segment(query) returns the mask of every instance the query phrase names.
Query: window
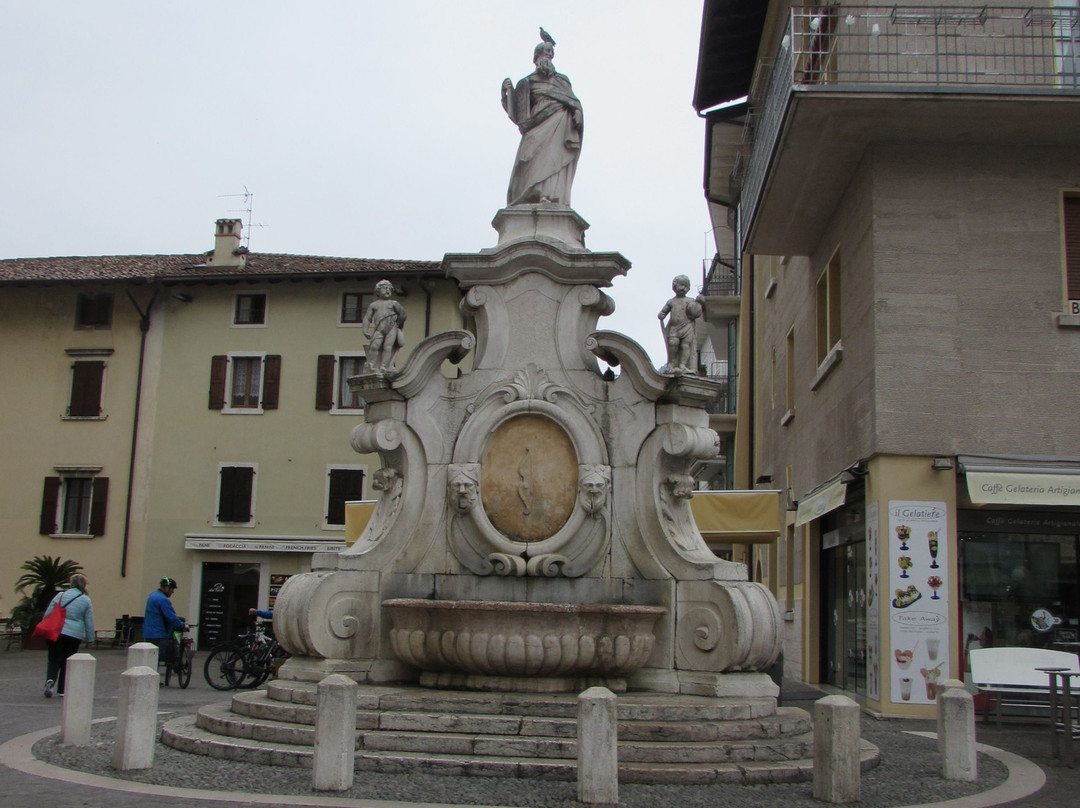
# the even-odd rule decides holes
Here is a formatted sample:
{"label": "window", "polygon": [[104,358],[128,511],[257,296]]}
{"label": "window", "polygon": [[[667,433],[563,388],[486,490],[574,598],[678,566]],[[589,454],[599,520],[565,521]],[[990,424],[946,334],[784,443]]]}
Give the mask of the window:
{"label": "window", "polygon": [[316,399],[316,410],[343,411],[355,412],[364,408],[365,404],[361,396],[349,390],[348,379],[359,374],[364,370],[365,358],[364,354],[350,354],[340,353],[331,355],[322,355],[318,356]]}
{"label": "window", "polygon": [[342,302],[339,323],[343,325],[361,325],[367,306],[374,298],[373,294],[367,293],[348,292],[342,294]]}
{"label": "window", "polygon": [[795,406],[795,332],[793,326],[786,334],[786,355],[785,359],[786,381],[785,401],[786,409],[782,422],[786,424],[794,416]]}
{"label": "window", "polygon": [[1063,240],[1064,246],[1066,299],[1069,303],[1066,314],[1080,315],[1080,194],[1066,194],[1063,198]]}
{"label": "window", "polygon": [[232,353],[212,357],[209,397],[209,408],[226,412],[255,413],[278,408],[281,360],[280,355],[268,355],[260,353]]}
{"label": "window", "polygon": [[215,523],[219,525],[226,524],[236,524],[249,525],[253,524],[254,499],[254,484],[256,469],[255,465],[221,464],[219,468],[219,480],[217,506]]}
{"label": "window", "polygon": [[841,310],[840,259],[837,253],[818,278],[816,293],[817,353],[818,365],[824,362],[831,350],[841,341]]}
{"label": "window", "polygon": [[85,468],[57,469],[61,475],[45,477],[40,520],[40,534],[55,536],[77,536],[90,537],[104,534],[105,528],[109,478],[97,476],[101,467]]}
{"label": "window", "polygon": [[329,467],[327,488],[325,526],[344,527],[345,523],[345,502],[362,500],[366,468],[361,466]]}
{"label": "window", "polygon": [[69,400],[65,417],[70,418],[91,418],[95,419],[104,417],[102,405],[106,362],[102,357],[112,354],[112,349],[95,350],[91,349],[68,349],[67,354],[75,358],[71,366],[71,384]]}
{"label": "window", "polygon": [[79,294],[76,303],[76,309],[75,328],[80,329],[111,329],[111,322],[113,306],[113,295],[108,293],[100,294]]}
{"label": "window", "polygon": [[266,324],[266,294],[237,294],[235,301],[234,317],[233,324],[237,326],[261,326]]}

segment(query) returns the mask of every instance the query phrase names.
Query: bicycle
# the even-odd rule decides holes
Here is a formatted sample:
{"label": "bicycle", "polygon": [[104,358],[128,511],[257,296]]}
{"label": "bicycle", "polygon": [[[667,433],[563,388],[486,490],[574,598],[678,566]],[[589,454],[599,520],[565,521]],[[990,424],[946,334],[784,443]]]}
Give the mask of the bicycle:
{"label": "bicycle", "polygon": [[204,676],[211,687],[218,690],[247,689],[258,687],[273,673],[275,659],[288,655],[273,636],[267,634],[268,623],[257,623],[253,631],[239,636],[235,640],[219,644],[212,649],[204,665]]}
{"label": "bicycle", "polygon": [[194,652],[194,640],[185,634],[196,624],[190,624],[174,631],[169,643],[164,662],[165,667],[164,680],[165,687],[169,686],[171,677],[174,673],[181,688],[186,689],[190,682],[193,664]]}

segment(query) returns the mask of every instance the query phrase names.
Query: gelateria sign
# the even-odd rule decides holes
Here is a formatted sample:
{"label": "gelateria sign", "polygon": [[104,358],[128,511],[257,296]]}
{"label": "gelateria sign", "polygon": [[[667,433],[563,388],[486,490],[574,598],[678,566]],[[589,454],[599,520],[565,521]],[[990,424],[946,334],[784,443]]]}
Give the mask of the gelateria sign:
{"label": "gelateria sign", "polygon": [[888,604],[891,648],[888,662],[891,669],[891,701],[895,704],[933,704],[936,699],[938,683],[949,676],[948,639],[949,569],[946,507],[945,502],[889,501],[888,533],[880,539],[888,542],[889,589],[881,594]]}
{"label": "gelateria sign", "polygon": [[966,475],[969,494],[972,502],[978,504],[1000,504],[1080,506],[1080,475],[1066,475],[1008,472],[986,472],[968,471]]}

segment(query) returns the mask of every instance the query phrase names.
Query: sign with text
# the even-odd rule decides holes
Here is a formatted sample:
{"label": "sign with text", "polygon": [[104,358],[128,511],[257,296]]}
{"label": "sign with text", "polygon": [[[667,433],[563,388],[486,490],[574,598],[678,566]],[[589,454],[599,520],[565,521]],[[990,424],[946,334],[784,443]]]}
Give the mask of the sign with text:
{"label": "sign with text", "polygon": [[883,595],[889,604],[891,647],[891,699],[892,703],[933,704],[936,700],[938,683],[949,676],[948,653],[948,557],[947,510],[944,502],[890,501],[888,534],[881,539],[889,542],[889,589]]}

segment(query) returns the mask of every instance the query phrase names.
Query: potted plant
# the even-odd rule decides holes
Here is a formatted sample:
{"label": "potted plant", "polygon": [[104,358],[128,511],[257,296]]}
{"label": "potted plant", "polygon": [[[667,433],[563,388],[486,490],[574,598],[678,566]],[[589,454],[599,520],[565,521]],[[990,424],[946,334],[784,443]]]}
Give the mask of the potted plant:
{"label": "potted plant", "polygon": [[24,648],[44,647],[44,643],[30,640],[34,628],[42,618],[49,603],[58,590],[67,585],[72,575],[82,571],[82,566],[78,562],[45,556],[36,556],[22,565],[23,575],[16,581],[15,588],[21,599],[11,611],[12,622],[18,625],[22,631]]}

